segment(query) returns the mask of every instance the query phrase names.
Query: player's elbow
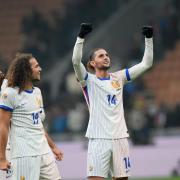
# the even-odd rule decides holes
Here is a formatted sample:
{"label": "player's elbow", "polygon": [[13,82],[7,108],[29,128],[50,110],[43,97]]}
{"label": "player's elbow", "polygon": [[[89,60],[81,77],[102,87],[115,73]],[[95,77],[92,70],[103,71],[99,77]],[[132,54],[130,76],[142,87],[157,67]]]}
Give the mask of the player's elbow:
{"label": "player's elbow", "polygon": [[141,69],[143,69],[143,72],[151,68],[152,66],[152,62],[144,63],[145,62],[141,63]]}
{"label": "player's elbow", "polygon": [[150,54],[148,57],[148,67],[151,68],[153,64],[153,54]]}
{"label": "player's elbow", "polygon": [[81,57],[73,54],[72,59],[73,66],[79,66],[80,64]]}
{"label": "player's elbow", "polygon": [[79,68],[80,64],[79,62],[72,60],[73,66],[75,68]]}

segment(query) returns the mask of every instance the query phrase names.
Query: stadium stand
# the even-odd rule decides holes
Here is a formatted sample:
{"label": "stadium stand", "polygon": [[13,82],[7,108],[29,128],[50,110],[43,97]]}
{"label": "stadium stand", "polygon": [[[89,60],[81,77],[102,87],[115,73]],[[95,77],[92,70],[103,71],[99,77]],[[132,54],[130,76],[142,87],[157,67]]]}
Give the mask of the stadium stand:
{"label": "stadium stand", "polygon": [[0,25],[1,23],[0,32],[0,51],[3,58],[5,58],[7,63],[9,64],[11,60],[12,56],[12,54],[20,50],[21,50],[23,41],[23,35],[21,32],[21,25],[23,17],[26,16],[31,13],[34,8],[41,12],[42,13],[47,17],[48,17],[49,13],[55,9],[63,8],[63,0],[52,0],[50,4],[48,0],[41,0],[37,1],[33,0],[31,1],[25,0],[15,1],[7,0],[2,3],[1,1],[0,8]]}
{"label": "stadium stand", "polygon": [[180,75],[180,70],[179,72],[180,64],[180,60],[179,62],[180,56],[180,42],[178,41],[174,49],[166,53],[165,57],[158,63],[150,73],[146,75],[144,79],[146,83],[147,88],[153,91],[154,94],[156,98],[156,101],[159,105],[164,103],[169,106],[174,106],[179,103],[180,103],[180,81],[179,83]]}

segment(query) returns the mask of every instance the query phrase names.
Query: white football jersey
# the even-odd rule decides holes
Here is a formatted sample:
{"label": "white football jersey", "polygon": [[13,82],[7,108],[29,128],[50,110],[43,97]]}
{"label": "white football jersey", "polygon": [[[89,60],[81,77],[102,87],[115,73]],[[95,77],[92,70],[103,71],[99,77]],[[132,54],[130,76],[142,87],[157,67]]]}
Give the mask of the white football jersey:
{"label": "white football jersey", "polygon": [[8,87],[1,93],[0,104],[0,108],[7,110],[12,112],[10,138],[11,158],[14,158],[26,156],[33,156],[45,154],[50,152],[50,148],[46,139],[44,130],[42,122],[45,117],[41,92],[39,88],[34,87],[32,91],[22,91],[19,95],[18,88],[12,88]]}
{"label": "white football jersey", "polygon": [[110,73],[110,78],[97,78],[95,75],[88,73],[85,79],[85,82],[81,82],[83,91],[89,108],[90,117],[86,134],[86,137],[91,138],[115,139],[123,138],[129,136],[124,116],[123,99],[123,85],[129,78],[128,70],[123,70],[114,73]]}

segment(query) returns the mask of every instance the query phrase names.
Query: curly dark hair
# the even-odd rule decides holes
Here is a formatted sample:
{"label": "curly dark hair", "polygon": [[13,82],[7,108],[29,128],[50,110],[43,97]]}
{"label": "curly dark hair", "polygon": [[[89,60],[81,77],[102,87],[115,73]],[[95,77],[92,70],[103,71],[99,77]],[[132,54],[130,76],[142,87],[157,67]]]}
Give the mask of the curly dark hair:
{"label": "curly dark hair", "polygon": [[32,71],[30,63],[30,59],[34,58],[32,54],[21,53],[17,53],[7,72],[6,79],[7,77],[8,83],[8,87],[19,87],[19,93],[26,89],[25,88],[25,87],[28,81],[29,82],[31,80],[32,76]]}

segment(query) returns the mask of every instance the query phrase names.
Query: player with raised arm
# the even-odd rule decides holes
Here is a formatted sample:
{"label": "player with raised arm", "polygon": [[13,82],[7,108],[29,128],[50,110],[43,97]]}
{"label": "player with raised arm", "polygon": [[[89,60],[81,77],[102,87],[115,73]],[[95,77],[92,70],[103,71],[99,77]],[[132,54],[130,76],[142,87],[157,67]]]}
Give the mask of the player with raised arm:
{"label": "player with raised arm", "polygon": [[130,160],[128,140],[129,136],[124,116],[123,100],[123,87],[125,83],[133,80],[143,73],[152,66],[153,60],[153,28],[150,26],[145,26],[142,28],[142,32],[145,37],[145,52],[142,61],[138,64],[128,69],[125,69],[112,73],[107,70],[110,68],[110,58],[105,49],[101,48],[95,49],[90,56],[88,64],[88,69],[95,72],[93,74],[87,71],[81,61],[84,40],[87,34],[89,34],[92,30],[92,25],[88,23],[82,23],[80,29],[74,48],[72,60],[76,76],[79,81],[86,99],[89,109],[90,116],[86,135],[89,139],[87,162],[87,175],[89,180],[102,180],[108,176],[110,170],[113,179],[127,180],[130,175],[130,169],[131,165]]}
{"label": "player with raised arm", "polygon": [[[57,160],[61,160],[63,155],[61,151],[57,147],[45,131],[42,122],[45,117],[42,98],[41,92],[39,88],[33,86],[33,81],[40,81],[40,75],[41,69],[36,59],[30,54],[18,54],[15,58],[8,70],[7,77],[7,87],[3,91],[1,95],[0,102],[0,169],[6,171],[10,168],[13,168],[12,180],[18,180],[22,179],[29,180],[37,180],[42,179],[53,180],[57,180],[61,179],[58,170],[55,160],[51,152],[51,149]],[[10,133],[10,147],[11,164],[6,158],[5,151],[8,137],[8,133]],[[11,123],[11,127],[9,132],[10,123]]]}

